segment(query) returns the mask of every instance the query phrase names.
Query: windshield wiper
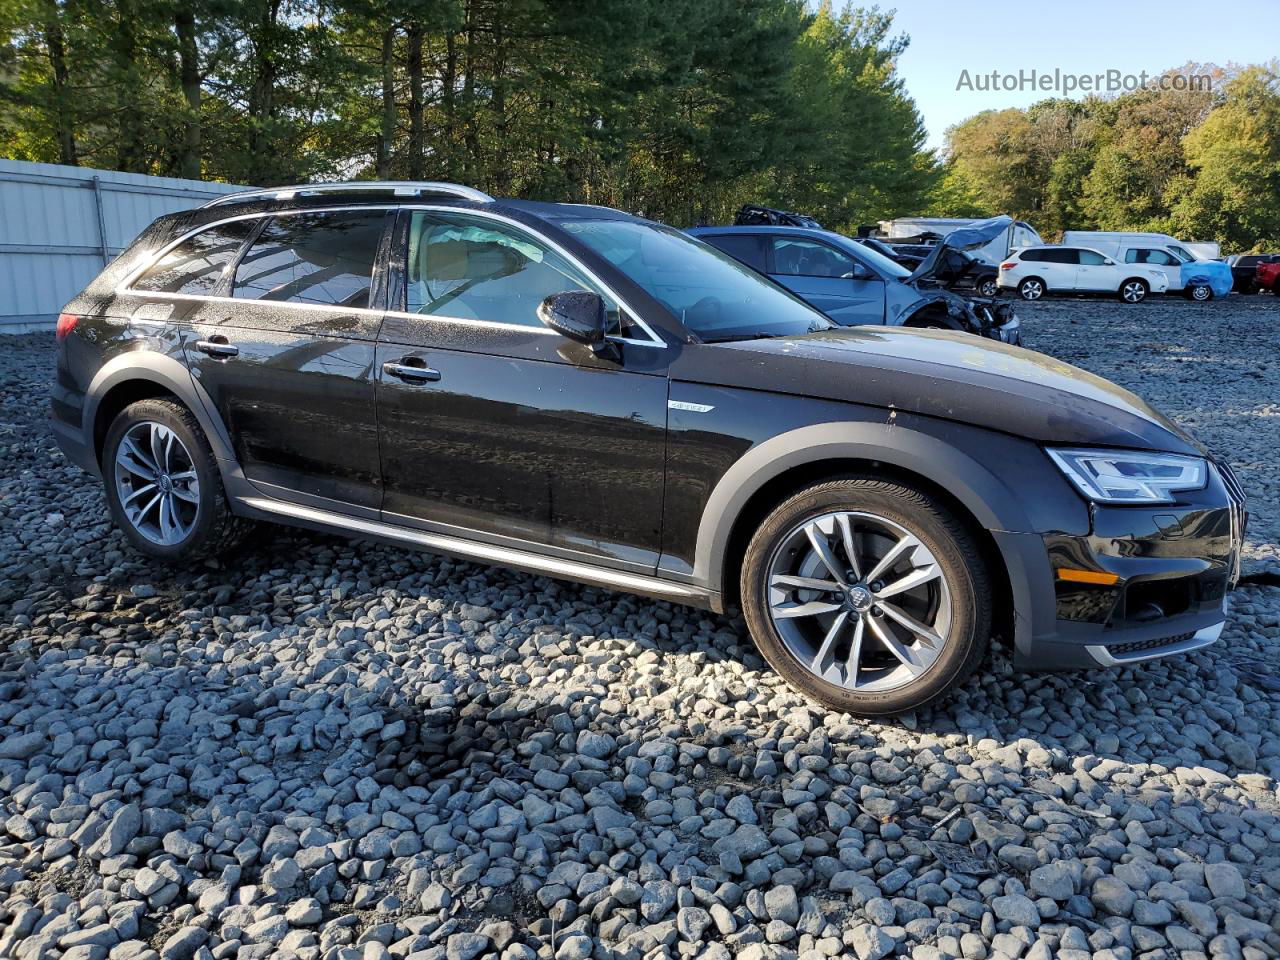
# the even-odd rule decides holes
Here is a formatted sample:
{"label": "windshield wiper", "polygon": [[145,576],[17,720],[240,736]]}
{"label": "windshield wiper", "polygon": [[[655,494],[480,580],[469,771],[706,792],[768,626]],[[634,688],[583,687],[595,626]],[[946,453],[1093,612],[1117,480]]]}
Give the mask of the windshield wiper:
{"label": "windshield wiper", "polygon": [[703,338],[703,343],[717,343],[734,342],[764,339],[770,339],[777,336],[786,334],[773,334],[758,332],[748,334],[734,335],[712,338]]}

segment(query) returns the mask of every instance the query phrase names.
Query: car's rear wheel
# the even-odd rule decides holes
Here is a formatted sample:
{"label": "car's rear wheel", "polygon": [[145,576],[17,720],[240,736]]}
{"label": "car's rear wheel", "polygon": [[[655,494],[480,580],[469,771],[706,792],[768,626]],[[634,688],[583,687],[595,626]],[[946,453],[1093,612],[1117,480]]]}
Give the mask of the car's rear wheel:
{"label": "car's rear wheel", "polygon": [[167,399],[146,399],[127,406],[110,425],[103,448],[102,468],[108,504],[114,519],[136,550],[164,560],[194,559],[226,552],[240,542],[251,523],[233,515],[228,506],[213,453],[195,416],[181,404]]}
{"label": "car's rear wheel", "polygon": [[1126,303],[1139,303],[1145,299],[1149,290],[1147,283],[1143,280],[1138,278],[1131,278],[1124,281],[1119,288],[1119,298]]}
{"label": "car's rear wheel", "polygon": [[943,503],[919,489],[866,476],[853,476],[809,487],[784,502],[763,521],[747,548],[740,584],[743,611],[758,648],[773,667],[799,691],[833,709],[863,715],[893,715],[939,699],[969,675],[981,661],[990,637],[991,605],[986,566],[971,532]]}
{"label": "car's rear wheel", "polygon": [[1211,287],[1206,284],[1196,284],[1188,289],[1188,295],[1189,299],[1199,302],[1203,302],[1211,300],[1213,296]]}
{"label": "car's rear wheel", "polygon": [[998,295],[999,289],[996,279],[992,277],[987,277],[980,281],[977,286],[977,290],[978,294],[984,297],[994,297]]}
{"label": "car's rear wheel", "polygon": [[1046,288],[1044,283],[1040,278],[1030,277],[1021,281],[1017,288],[1020,296],[1025,300],[1032,301],[1040,299],[1046,293]]}

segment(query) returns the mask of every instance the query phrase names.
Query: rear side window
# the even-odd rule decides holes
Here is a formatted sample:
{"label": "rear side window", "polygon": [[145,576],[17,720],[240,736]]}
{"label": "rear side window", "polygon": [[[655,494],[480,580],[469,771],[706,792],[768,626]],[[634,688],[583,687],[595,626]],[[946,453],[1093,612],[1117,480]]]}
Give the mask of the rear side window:
{"label": "rear side window", "polygon": [[850,257],[833,249],[822,243],[802,238],[784,237],[773,237],[774,273],[780,275],[836,278],[851,277],[854,273],[854,264]]}
{"label": "rear side window", "polygon": [[222,224],[203,231],[188,238],[174,247],[139,277],[132,286],[137,291],[194,295],[211,295],[226,267],[235,257],[244,241],[258,224],[256,219],[245,219]]}
{"label": "rear side window", "polygon": [[1043,251],[1043,260],[1047,262],[1075,265],[1080,262],[1079,257],[1080,251],[1073,249],[1048,249]]}
{"label": "rear side window", "polygon": [[1028,250],[1021,253],[1018,258],[1024,262],[1041,262],[1045,261],[1045,251],[1041,250]]}
{"label": "rear side window", "polygon": [[1102,265],[1106,263],[1106,258],[1094,251],[1090,250],[1080,250],[1078,253],[1079,263],[1083,265]]}
{"label": "rear side window", "polygon": [[273,218],[247,251],[236,269],[233,296],[237,298],[368,309],[375,261],[387,213],[377,210],[306,213]]}
{"label": "rear side window", "polygon": [[698,238],[709,243],[743,263],[762,273],[767,272],[766,264],[764,238],[757,235],[712,235]]}

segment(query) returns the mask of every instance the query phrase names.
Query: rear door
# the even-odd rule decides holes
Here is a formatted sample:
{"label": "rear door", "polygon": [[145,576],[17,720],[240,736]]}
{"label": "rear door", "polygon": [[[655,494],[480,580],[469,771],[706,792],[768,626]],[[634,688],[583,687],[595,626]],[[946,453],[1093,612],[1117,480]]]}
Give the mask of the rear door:
{"label": "rear door", "polygon": [[802,236],[774,235],[770,237],[770,276],[842,326],[884,323],[885,297],[884,281],[846,253],[818,240]]}
{"label": "rear door", "polygon": [[203,385],[232,437],[237,459],[246,477],[273,496],[376,517],[381,498],[374,392],[375,344],[383,313],[377,306],[375,261],[394,214],[383,208],[299,212],[260,218],[239,261],[218,286],[218,295],[202,301],[189,317],[194,329],[185,349],[192,376]]}
{"label": "rear door", "polygon": [[1043,257],[1040,267],[1045,280],[1050,290],[1073,291],[1078,289],[1078,251],[1074,248],[1047,248],[1042,251]]}
{"label": "rear door", "polygon": [[[632,320],[625,308],[560,249],[530,229],[506,219],[443,208],[402,210],[395,248],[398,267],[393,302],[377,346],[377,393],[385,520],[437,532],[651,574],[660,554],[666,427],[668,347]],[[621,355],[609,360],[541,325],[536,308],[549,295],[575,289],[593,290],[605,297]]]}

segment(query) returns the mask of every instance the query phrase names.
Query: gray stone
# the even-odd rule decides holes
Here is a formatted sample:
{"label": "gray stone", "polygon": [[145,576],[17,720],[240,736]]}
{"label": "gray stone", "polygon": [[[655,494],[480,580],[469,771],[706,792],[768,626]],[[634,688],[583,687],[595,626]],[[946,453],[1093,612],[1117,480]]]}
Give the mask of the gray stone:
{"label": "gray stone", "polygon": [[1227,897],[1239,900],[1245,898],[1246,892],[1244,880],[1238,869],[1231,863],[1222,862],[1205,864],[1204,869],[1205,882],[1214,897]]}
{"label": "gray stone", "polygon": [[854,928],[848,937],[848,941],[859,960],[880,960],[890,954],[895,949],[895,941],[879,928],[868,924],[862,924]]}
{"label": "gray stone", "polygon": [[1023,895],[1016,894],[995,897],[991,903],[992,909],[997,919],[1004,920],[1016,926],[1038,927],[1040,920],[1040,914],[1033,901]]}

